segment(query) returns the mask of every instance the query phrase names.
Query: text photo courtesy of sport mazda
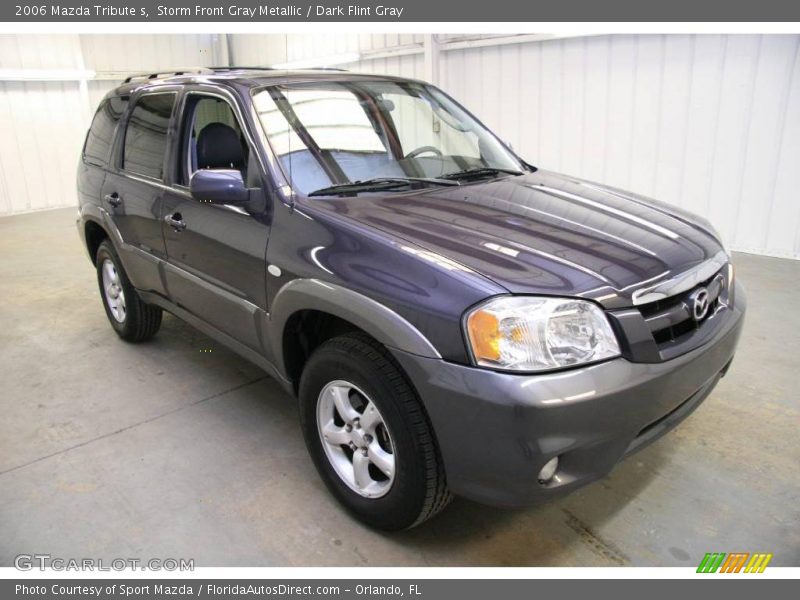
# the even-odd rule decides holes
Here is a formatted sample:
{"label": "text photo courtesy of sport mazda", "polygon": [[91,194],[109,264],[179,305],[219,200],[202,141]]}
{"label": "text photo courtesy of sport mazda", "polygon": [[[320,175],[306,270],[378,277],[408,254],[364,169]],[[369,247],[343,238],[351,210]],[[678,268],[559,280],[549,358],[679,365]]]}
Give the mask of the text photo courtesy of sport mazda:
{"label": "text photo courtesy of sport mazda", "polygon": [[78,172],[79,230],[96,273],[100,297],[112,328],[127,343],[154,337],[167,310],[265,370],[295,398],[309,455],[332,495],[359,520],[379,529],[396,530],[416,526],[445,508],[454,495],[495,506],[514,507],[545,502],[607,475],[619,461],[666,433],[695,410],[730,367],[742,327],[746,298],[721,239],[706,219],[638,194],[547,171],[524,161],[468,111],[442,91],[422,81],[328,70],[278,70],[229,67],[130,77],[102,100],[90,126]]}

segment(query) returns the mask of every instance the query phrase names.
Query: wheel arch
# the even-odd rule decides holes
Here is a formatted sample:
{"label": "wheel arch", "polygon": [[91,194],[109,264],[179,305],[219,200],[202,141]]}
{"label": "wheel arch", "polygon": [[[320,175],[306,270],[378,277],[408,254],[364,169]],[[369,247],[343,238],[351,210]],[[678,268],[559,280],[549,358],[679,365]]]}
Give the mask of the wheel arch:
{"label": "wheel arch", "polygon": [[431,358],[441,358],[440,354],[427,338],[411,323],[390,308],[362,294],[338,285],[314,279],[299,279],[288,283],[280,289],[272,303],[270,312],[272,348],[279,370],[296,385],[305,362],[314,348],[324,341],[342,333],[352,331],[361,331],[385,346]]}
{"label": "wheel arch", "polygon": [[86,219],[83,226],[84,230],[84,234],[88,255],[93,264],[96,260],[97,252],[101,243],[106,239],[111,239],[111,236],[104,226],[94,219]]}

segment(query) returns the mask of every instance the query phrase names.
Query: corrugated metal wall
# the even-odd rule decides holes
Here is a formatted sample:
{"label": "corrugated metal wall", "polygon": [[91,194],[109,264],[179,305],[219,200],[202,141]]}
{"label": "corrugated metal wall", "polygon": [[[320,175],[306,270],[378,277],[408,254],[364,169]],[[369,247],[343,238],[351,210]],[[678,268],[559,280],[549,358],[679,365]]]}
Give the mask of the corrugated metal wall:
{"label": "corrugated metal wall", "polygon": [[[258,35],[242,34],[231,37],[231,58],[236,64],[249,65],[269,65],[351,53],[368,53],[372,51],[389,50],[423,42],[423,36],[408,34],[320,35],[314,34]],[[350,70],[370,73],[391,74],[409,77],[423,77],[423,54],[412,55],[365,60],[341,66]]]}
{"label": "corrugated metal wall", "polygon": [[[648,194],[708,216],[732,248],[780,256],[800,256],[800,35],[627,35],[587,37],[452,50],[445,46],[454,36],[440,36],[439,85],[466,105],[533,164]],[[75,161],[85,130],[88,110],[113,82],[90,82],[83,98],[79,82],[0,82],[0,119],[5,125],[0,141],[0,214],[74,203],[73,185]],[[131,71],[220,63],[216,36],[25,36],[0,36],[0,67],[75,67],[81,50],[87,67],[99,71]],[[421,35],[290,35],[236,35],[231,38],[231,56],[237,64],[261,65],[356,52],[367,54],[423,43]],[[424,55],[418,54],[363,60],[347,67],[354,70],[424,78]],[[42,164],[52,165],[52,177],[42,177]]]}
{"label": "corrugated metal wall", "polygon": [[[0,122],[3,126],[0,138],[0,214],[73,204],[75,200],[74,186],[66,187],[74,178],[78,148],[86,127],[87,107],[81,100],[80,84],[76,82],[32,82],[0,81]],[[77,36],[25,36],[3,35],[0,39],[0,65],[4,68],[77,68],[79,41]]]}

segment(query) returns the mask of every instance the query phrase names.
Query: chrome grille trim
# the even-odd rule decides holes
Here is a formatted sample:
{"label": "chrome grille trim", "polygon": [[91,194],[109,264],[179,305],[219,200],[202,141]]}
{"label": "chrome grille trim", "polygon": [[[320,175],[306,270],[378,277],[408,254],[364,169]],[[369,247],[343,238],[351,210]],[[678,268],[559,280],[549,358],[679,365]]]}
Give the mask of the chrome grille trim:
{"label": "chrome grille trim", "polygon": [[633,305],[637,306],[663,300],[690,290],[710,278],[717,272],[730,260],[725,251],[719,251],[715,256],[691,269],[676,276],[653,285],[636,290],[631,296]]}
{"label": "chrome grille trim", "polygon": [[[670,307],[644,317],[650,331],[654,334],[664,329],[678,325],[693,318],[691,309],[685,299]],[[724,276],[720,273],[707,285],[708,293],[708,301],[710,306],[714,306],[724,289],[725,283]]]}

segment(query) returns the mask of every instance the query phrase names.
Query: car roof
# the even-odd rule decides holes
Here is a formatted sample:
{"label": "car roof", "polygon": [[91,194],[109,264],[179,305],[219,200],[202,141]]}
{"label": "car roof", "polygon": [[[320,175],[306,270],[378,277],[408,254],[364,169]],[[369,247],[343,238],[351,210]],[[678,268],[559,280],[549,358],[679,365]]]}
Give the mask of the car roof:
{"label": "car roof", "polygon": [[140,89],[153,88],[169,85],[202,83],[233,84],[246,87],[258,87],[271,84],[322,81],[354,81],[358,80],[393,81],[416,81],[412,79],[383,75],[376,75],[350,72],[342,69],[304,69],[290,70],[261,67],[196,67],[164,72],[154,72],[129,75],[112,93],[116,95],[126,95]]}

